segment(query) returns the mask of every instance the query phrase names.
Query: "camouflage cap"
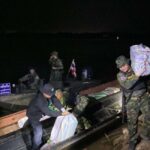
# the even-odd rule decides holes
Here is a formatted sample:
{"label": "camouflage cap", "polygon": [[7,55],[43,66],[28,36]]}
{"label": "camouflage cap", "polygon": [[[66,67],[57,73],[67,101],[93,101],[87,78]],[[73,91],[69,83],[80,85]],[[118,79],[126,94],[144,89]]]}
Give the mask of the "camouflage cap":
{"label": "camouflage cap", "polygon": [[116,62],[115,60],[117,67],[117,68],[121,68],[123,65],[128,64],[129,64],[129,58],[128,60],[125,56],[121,55],[122,56],[117,57]]}

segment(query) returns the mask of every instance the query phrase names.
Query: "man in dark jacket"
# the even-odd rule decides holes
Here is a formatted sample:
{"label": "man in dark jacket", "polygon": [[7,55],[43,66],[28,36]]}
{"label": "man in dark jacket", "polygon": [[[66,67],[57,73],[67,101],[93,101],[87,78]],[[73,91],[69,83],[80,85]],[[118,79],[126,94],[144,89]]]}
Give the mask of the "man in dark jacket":
{"label": "man in dark jacket", "polygon": [[[38,150],[42,142],[42,125],[40,121],[43,115],[51,116],[52,117],[56,117],[62,115],[67,115],[68,113],[63,107],[61,104],[54,95],[54,90],[53,86],[49,84],[45,84],[43,88],[41,88],[39,93],[37,94],[36,98],[32,101],[31,102],[27,110],[27,115],[30,123],[33,129],[33,134],[34,134],[33,138],[33,142],[32,149],[34,150]],[[60,110],[58,111],[50,111],[50,109],[48,107],[48,102],[51,98],[53,99],[52,101],[55,106]]]}

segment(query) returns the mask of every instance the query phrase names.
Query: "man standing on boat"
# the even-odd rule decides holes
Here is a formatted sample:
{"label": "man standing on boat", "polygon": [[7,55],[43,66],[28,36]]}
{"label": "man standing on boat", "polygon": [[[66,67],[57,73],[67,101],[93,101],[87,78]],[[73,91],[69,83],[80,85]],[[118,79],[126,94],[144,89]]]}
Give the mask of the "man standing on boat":
{"label": "man standing on boat", "polygon": [[[40,148],[42,141],[42,125],[40,121],[43,115],[51,116],[52,117],[56,117],[62,115],[67,115],[68,113],[63,107],[59,101],[55,96],[54,98],[54,90],[53,86],[49,84],[45,84],[44,87],[41,88],[39,93],[37,94],[36,98],[32,100],[28,107],[27,112],[27,114],[29,121],[30,124],[33,129],[33,141],[32,150],[38,150]],[[48,107],[49,101],[52,97],[53,99],[53,104],[57,107],[59,111],[51,111]]]}
{"label": "man standing on boat", "polygon": [[135,149],[137,142],[138,136],[137,132],[138,124],[138,119],[140,111],[141,111],[144,116],[144,123],[143,128],[140,134],[140,137],[145,140],[150,140],[150,103],[149,96],[147,92],[145,82],[142,77],[140,77],[143,72],[143,70],[139,71],[140,72],[139,74],[135,74],[132,69],[130,65],[129,59],[128,59],[124,56],[119,56],[116,60],[117,68],[120,70],[118,74],[117,75],[117,79],[119,82],[123,91],[123,92],[125,99],[125,105],[127,112],[127,119],[129,134],[129,150],[135,150]]}
{"label": "man standing on boat", "polygon": [[50,80],[49,78],[50,83],[53,83],[55,87],[55,84],[59,84],[61,85],[56,85],[56,88],[61,88],[63,72],[64,67],[62,61],[58,56],[58,52],[57,51],[53,51],[50,56],[49,61],[49,65],[50,63],[51,67]]}

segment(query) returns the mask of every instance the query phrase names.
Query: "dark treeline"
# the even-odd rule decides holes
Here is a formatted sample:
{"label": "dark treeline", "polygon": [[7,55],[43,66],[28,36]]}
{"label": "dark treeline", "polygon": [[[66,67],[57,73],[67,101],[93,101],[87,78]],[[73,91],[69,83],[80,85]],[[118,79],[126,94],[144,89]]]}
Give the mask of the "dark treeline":
{"label": "dark treeline", "polygon": [[69,34],[60,33],[56,34],[40,33],[0,33],[0,53],[1,51],[0,58],[1,61],[0,65],[1,75],[0,82],[17,82],[17,79],[26,73],[27,73],[29,67],[32,66],[36,68],[41,78],[48,80],[50,71],[50,67],[48,63],[50,52],[55,50],[59,52],[59,57],[64,61],[65,70],[64,77],[66,76],[71,62],[74,57],[77,67],[78,74],[80,78],[82,68],[88,66],[92,67],[94,74],[93,78],[98,79],[110,80],[115,78],[116,72],[117,70],[115,64],[115,60],[117,56],[123,54],[129,57],[129,47],[133,44],[137,44],[142,43],[149,46],[150,44],[149,39],[150,35],[140,35],[116,34],[105,33],[101,34],[87,34],[89,33],[81,34]]}

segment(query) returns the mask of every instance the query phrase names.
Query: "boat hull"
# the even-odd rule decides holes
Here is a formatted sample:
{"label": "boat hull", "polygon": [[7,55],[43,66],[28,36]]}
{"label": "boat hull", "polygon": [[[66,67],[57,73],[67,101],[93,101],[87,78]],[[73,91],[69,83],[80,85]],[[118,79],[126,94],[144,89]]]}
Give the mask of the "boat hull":
{"label": "boat hull", "polygon": [[[104,131],[104,130],[110,126],[112,126],[118,119],[120,115],[120,111],[117,109],[115,109],[116,105],[119,105],[120,103],[121,96],[121,92],[117,92],[117,93],[111,95],[101,99],[101,100],[91,106],[88,108],[94,110],[94,109],[99,103],[101,106],[102,107],[98,110],[95,109],[95,111],[93,113],[86,111],[86,115],[90,117],[87,118],[94,118],[94,120],[92,128],[89,130],[84,131],[65,141],[54,146],[53,148],[64,147],[64,148],[68,147],[72,144],[76,144],[77,143],[85,138],[88,138],[88,135],[91,135],[99,131],[100,132]],[[11,133],[1,137],[0,140],[0,149],[11,150],[27,150],[31,145],[31,130],[29,126],[15,132]],[[44,136],[43,136],[45,143],[46,141],[46,140],[50,135],[51,130],[55,120],[56,119],[50,119],[43,122],[44,130]],[[44,147],[44,150],[47,148],[47,150],[49,145],[46,147]]]}

